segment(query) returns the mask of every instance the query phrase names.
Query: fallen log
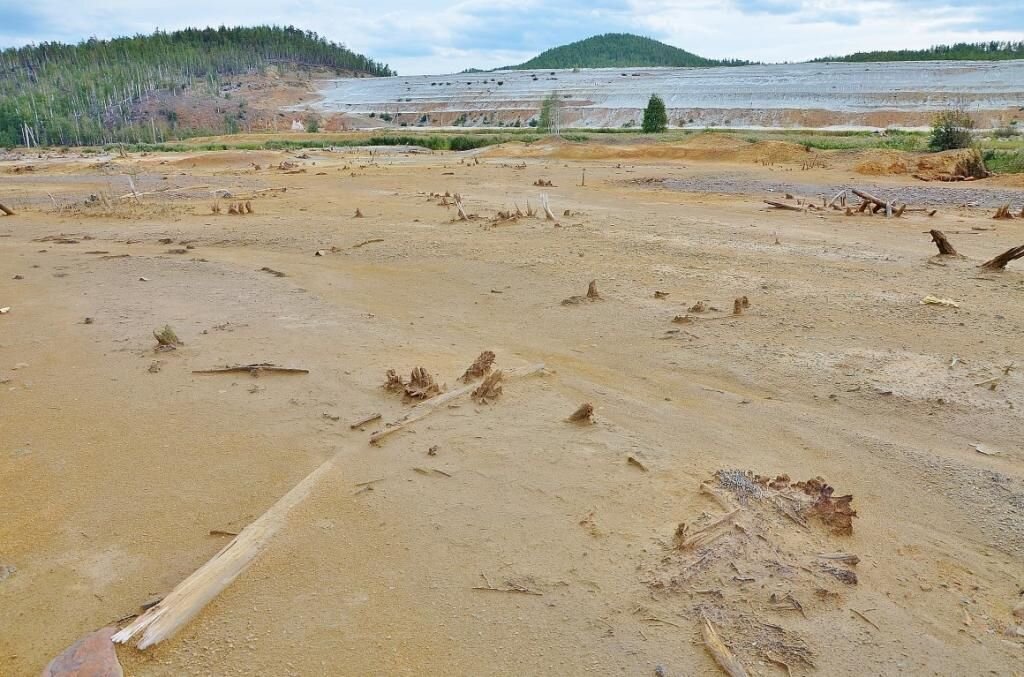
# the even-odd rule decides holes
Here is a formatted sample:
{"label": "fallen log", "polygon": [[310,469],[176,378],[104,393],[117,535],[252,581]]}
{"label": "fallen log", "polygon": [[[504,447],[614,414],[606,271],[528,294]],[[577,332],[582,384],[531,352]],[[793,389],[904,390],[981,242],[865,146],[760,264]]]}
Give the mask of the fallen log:
{"label": "fallen log", "polygon": [[287,514],[307,497],[313,488],[331,469],[342,451],[338,451],[283,496],[262,515],[246,527],[210,560],[178,585],[160,601],[111,638],[116,643],[126,643],[141,632],[138,648],[145,649],[168,638],[189,621],[246,569],[284,523]]}
{"label": "fallen log", "polygon": [[785,210],[800,212],[805,211],[804,208],[791,205],[780,202],[768,200],[764,200],[764,203],[774,208]]}
{"label": "fallen log", "polygon": [[936,245],[939,251],[939,255],[944,256],[959,256],[958,253],[942,232],[936,229],[929,230],[932,240]]}
{"label": "fallen log", "polygon": [[873,204],[877,207],[884,209],[888,203],[866,192],[855,189],[851,189],[851,192],[855,195],[868,202]]}
{"label": "fallen log", "polygon": [[[373,444],[408,425],[423,418],[439,407],[474,391],[477,387],[476,383],[471,383],[429,399],[417,405],[402,417],[388,424],[382,429],[373,433],[368,441]],[[505,370],[503,376],[504,380],[532,375],[545,369],[543,362],[533,365]]]}
{"label": "fallen log", "polygon": [[1004,269],[1010,262],[1024,257],[1024,245],[1020,245],[1009,249],[995,257],[981,264],[980,267],[991,270],[997,270]]}
{"label": "fallen log", "polygon": [[11,216],[15,215],[15,212],[2,204],[0,204],[0,212],[2,212],[7,216]]}

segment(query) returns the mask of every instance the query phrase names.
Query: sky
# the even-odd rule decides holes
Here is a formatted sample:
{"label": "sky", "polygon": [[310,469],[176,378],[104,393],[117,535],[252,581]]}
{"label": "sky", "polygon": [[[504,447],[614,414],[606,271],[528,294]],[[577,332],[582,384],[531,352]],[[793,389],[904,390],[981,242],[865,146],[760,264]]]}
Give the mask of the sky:
{"label": "sky", "polygon": [[310,30],[389,66],[404,75],[454,73],[470,67],[491,68],[521,63],[545,49],[606,32],[629,32],[651,37],[709,58],[734,58],[765,62],[800,61],[816,57],[879,49],[921,48],[936,44],[998,40],[1024,41],[1024,0],[864,0],[854,3],[843,0],[533,0],[390,0],[378,3],[319,0],[0,0],[0,48],[50,41],[75,42],[92,37],[103,38],[196,26],[278,24]]}

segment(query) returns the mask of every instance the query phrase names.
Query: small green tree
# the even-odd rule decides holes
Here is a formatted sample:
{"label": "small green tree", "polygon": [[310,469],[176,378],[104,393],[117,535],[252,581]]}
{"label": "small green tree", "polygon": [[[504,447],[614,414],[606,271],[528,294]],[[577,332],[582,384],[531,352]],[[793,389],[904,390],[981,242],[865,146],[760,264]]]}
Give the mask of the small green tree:
{"label": "small green tree", "polygon": [[653,133],[662,132],[666,130],[668,122],[667,114],[664,102],[658,95],[652,94],[643,115],[642,129],[644,133]]}
{"label": "small green tree", "polygon": [[543,99],[539,114],[538,129],[545,133],[550,133],[554,131],[558,114],[559,99],[557,92],[553,92]]}
{"label": "small green tree", "polygon": [[971,129],[974,127],[974,123],[967,113],[961,109],[945,111],[937,115],[933,122],[929,144],[929,148],[933,151],[939,151],[971,147],[972,143]]}

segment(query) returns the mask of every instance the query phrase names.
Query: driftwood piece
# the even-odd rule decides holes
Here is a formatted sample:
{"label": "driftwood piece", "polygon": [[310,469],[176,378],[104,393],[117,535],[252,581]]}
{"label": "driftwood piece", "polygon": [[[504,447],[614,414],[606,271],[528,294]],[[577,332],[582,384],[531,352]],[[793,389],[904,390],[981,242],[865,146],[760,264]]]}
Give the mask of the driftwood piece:
{"label": "driftwood piece", "polygon": [[774,208],[785,210],[800,212],[806,211],[804,208],[776,201],[768,200],[764,200],[764,203]]}
{"label": "driftwood piece", "polygon": [[469,219],[468,215],[465,210],[463,201],[462,197],[458,192],[454,196],[454,202],[457,209],[458,215],[459,220],[467,220]]}
{"label": "driftwood piece", "polygon": [[706,616],[702,615],[701,620],[702,637],[706,648],[723,672],[731,677],[749,677],[749,673],[736,657],[721,639],[711,622]]}
{"label": "driftwood piece", "polygon": [[257,378],[261,373],[266,372],[302,374],[308,374],[310,370],[301,368],[293,368],[277,366],[272,363],[253,363],[255,364],[238,365],[192,371],[193,374],[247,373]]}
{"label": "driftwood piece", "polygon": [[546,193],[542,193],[540,197],[540,202],[545,215],[545,219],[551,221],[556,220],[554,215],[550,208],[548,197]]}
{"label": "driftwood piece", "polygon": [[888,204],[890,204],[868,193],[856,189],[852,189],[851,192],[858,197],[880,209],[885,209]]}
{"label": "driftwood piece", "polygon": [[958,253],[942,232],[936,229],[929,230],[931,236],[939,251],[939,255],[946,256],[959,256]]}
{"label": "driftwood piece", "polygon": [[350,424],[350,429],[357,429],[361,427],[366,424],[379,419],[383,416],[378,412],[369,415],[358,420]]}
{"label": "driftwood piece", "polygon": [[126,643],[141,632],[138,648],[145,649],[168,638],[189,621],[248,567],[283,524],[288,513],[306,498],[313,488],[332,468],[340,450],[316,469],[276,502],[262,515],[246,527],[210,560],[178,585],[160,601],[111,638],[115,643]]}
{"label": "driftwood piece", "polygon": [[[470,393],[476,388],[472,383],[447,392],[417,405],[400,418],[386,425],[386,427],[372,434],[369,441],[374,443],[414,422],[423,418],[439,407]],[[539,363],[523,367],[505,370],[502,378],[507,381],[513,378],[523,377],[537,373],[544,369],[544,363]]]}
{"label": "driftwood piece", "polygon": [[1010,262],[1024,257],[1024,245],[1020,245],[1009,249],[979,266],[982,268],[996,270],[1004,269]]}
{"label": "driftwood piece", "polygon": [[7,216],[11,216],[15,215],[15,212],[2,204],[0,204],[0,212],[4,212],[2,213]]}

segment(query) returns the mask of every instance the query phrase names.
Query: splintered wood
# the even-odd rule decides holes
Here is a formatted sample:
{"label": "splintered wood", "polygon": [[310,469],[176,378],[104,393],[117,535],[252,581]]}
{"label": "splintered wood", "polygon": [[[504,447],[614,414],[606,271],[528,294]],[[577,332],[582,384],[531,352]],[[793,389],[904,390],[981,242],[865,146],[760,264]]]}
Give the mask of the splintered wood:
{"label": "splintered wood", "polygon": [[705,647],[726,674],[747,674],[743,665],[762,662],[813,667],[814,649],[779,614],[793,614],[813,620],[827,617],[842,600],[842,589],[858,582],[853,568],[860,560],[855,554],[842,552],[835,542],[852,532],[852,496],[835,497],[833,489],[820,478],[794,483],[787,476],[763,477],[747,471],[723,470],[699,486],[708,506],[678,526],[672,539],[641,568],[643,579],[658,596],[701,593],[700,603],[681,602],[679,616],[689,616],[701,626]]}
{"label": "splintered wood", "polygon": [[701,622],[702,637],[706,648],[720,668],[730,677],[748,677],[749,674],[741,663],[720,638],[712,623],[702,614]]}
{"label": "splintered wood", "polygon": [[563,305],[572,305],[603,300],[598,291],[597,287],[596,280],[593,280],[589,283],[586,295],[582,296],[577,295],[566,298],[560,303]]}
{"label": "splintered wood", "polygon": [[496,357],[494,352],[488,350],[481,353],[459,379],[464,383],[469,383],[487,375],[491,370]]}
{"label": "splintered wood", "polygon": [[566,419],[571,422],[588,422],[592,421],[594,410],[592,403],[583,403]]}
{"label": "splintered wood", "polygon": [[424,367],[416,367],[412,370],[408,382],[399,376],[395,370],[391,369],[387,370],[385,383],[381,386],[388,392],[399,392],[410,398],[425,400],[435,397],[444,391],[444,387],[436,382],[433,376]]}
{"label": "splintered wood", "polygon": [[942,231],[936,229],[932,229],[929,231],[933,243],[935,243],[939,251],[939,256],[952,256],[957,257],[959,254],[948,240]]}
{"label": "splintered wood", "polygon": [[471,394],[473,400],[483,404],[486,404],[493,400],[498,398],[502,393],[502,384],[503,374],[502,370],[496,370],[488,375]]}
{"label": "splintered wood", "polygon": [[[468,395],[477,388],[472,384],[467,384],[421,403],[417,405],[402,417],[387,424],[385,428],[372,434],[369,441],[373,444],[408,425],[425,417],[441,406],[463,396]],[[540,363],[524,367],[505,370],[503,376],[504,381],[539,373],[544,370],[544,364]]]}
{"label": "splintered wood", "polygon": [[1010,262],[1024,257],[1024,245],[1020,245],[1009,249],[995,257],[983,263],[980,267],[992,270],[997,270],[1004,269]]}

